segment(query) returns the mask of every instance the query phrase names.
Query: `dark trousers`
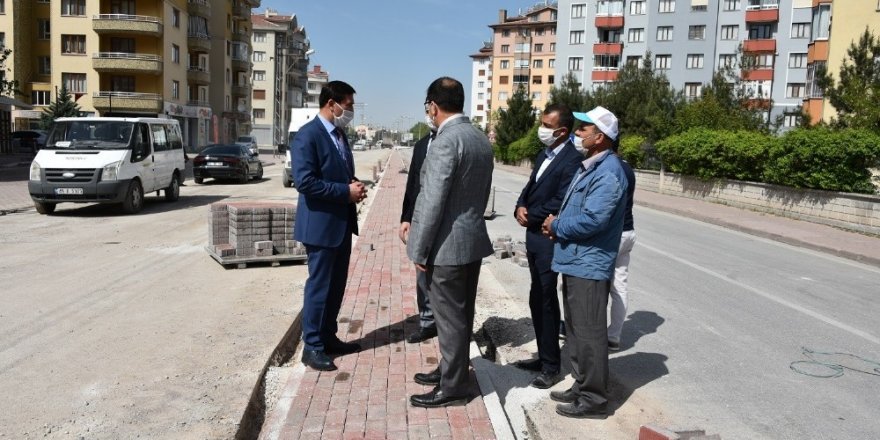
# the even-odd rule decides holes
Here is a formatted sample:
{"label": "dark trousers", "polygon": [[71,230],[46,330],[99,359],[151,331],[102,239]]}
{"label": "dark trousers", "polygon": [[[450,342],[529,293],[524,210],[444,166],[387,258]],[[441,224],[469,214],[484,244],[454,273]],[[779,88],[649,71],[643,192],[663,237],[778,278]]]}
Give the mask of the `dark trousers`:
{"label": "dark trousers", "polygon": [[592,280],[563,275],[563,304],[565,309],[566,341],[570,348],[572,374],[575,381],[571,387],[581,403],[591,407],[607,404],[608,364],[607,320],[606,312],[611,282],[607,280]]}
{"label": "dark trousers", "polygon": [[337,325],[337,318],[342,302],[348,275],[348,269],[351,253],[351,233],[347,233],[340,246],[332,248],[307,245],[306,249],[308,257],[308,269],[309,275],[304,287],[304,300],[302,318],[302,327],[304,346],[305,350],[319,350],[323,351],[325,342],[336,339]]}
{"label": "dark trousers", "polygon": [[435,317],[440,351],[442,358],[440,364],[441,379],[440,383],[441,391],[450,396],[463,396],[468,394],[470,389],[469,376],[469,351],[474,317],[476,294],[481,263],[480,260],[468,264],[459,266],[428,266],[427,275],[429,287],[428,292]]}
{"label": "dark trousers", "polygon": [[529,303],[533,325],[535,332],[539,358],[542,362],[543,371],[555,373],[560,370],[561,354],[558,340],[560,316],[560,308],[557,293],[557,284],[558,276],[551,268],[553,254],[552,241],[549,246],[533,246],[537,251],[527,248],[527,256],[531,278],[531,286],[529,294]]}
{"label": "dark trousers", "polygon": [[428,281],[426,272],[416,270],[416,281],[417,303],[421,328],[434,328],[435,326],[434,314],[431,308],[430,300],[428,296]]}

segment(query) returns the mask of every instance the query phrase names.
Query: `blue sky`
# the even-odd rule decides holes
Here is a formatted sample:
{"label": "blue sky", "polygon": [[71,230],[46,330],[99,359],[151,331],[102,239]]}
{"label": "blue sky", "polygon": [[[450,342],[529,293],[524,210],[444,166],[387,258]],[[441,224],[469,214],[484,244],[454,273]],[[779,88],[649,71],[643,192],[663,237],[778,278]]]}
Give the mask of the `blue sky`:
{"label": "blue sky", "polygon": [[[507,9],[510,17],[532,5],[537,1],[507,0],[380,0],[297,1],[263,0],[260,8],[253,13],[263,12],[266,7],[277,10],[279,14],[296,14],[316,53],[310,57],[311,65],[318,64],[334,79],[346,81],[356,89],[355,101],[365,103],[366,122],[395,129],[401,117],[406,118],[399,128],[408,128],[424,117],[423,103],[427,87],[436,77],[448,75],[464,83],[466,95],[470,93],[471,69],[471,54],[476,53],[484,41],[490,41],[492,36],[489,25],[497,22],[499,9]],[[359,108],[355,120],[358,125],[363,118]],[[467,96],[466,113],[471,97]]]}

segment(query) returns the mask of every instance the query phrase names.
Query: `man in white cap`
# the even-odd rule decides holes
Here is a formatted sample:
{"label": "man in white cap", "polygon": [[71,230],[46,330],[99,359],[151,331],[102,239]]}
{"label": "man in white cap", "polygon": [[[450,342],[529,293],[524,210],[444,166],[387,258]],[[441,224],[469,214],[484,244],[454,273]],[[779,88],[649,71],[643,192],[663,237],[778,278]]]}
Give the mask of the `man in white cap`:
{"label": "man in white cap", "polygon": [[552,269],[563,275],[563,301],[567,342],[569,346],[574,382],[568,390],[551,392],[551,399],[562,403],[555,410],[563,416],[579,418],[605,418],[608,414],[607,386],[608,382],[608,341],[606,309],[623,227],[627,186],[627,179],[619,159],[610,149],[618,135],[618,121],[615,115],[603,107],[597,107],[586,113],[573,112],[576,120],[575,144],[582,146],[585,159],[575,175],[563,200],[558,217],[549,215],[542,226],[543,233],[555,241]]}

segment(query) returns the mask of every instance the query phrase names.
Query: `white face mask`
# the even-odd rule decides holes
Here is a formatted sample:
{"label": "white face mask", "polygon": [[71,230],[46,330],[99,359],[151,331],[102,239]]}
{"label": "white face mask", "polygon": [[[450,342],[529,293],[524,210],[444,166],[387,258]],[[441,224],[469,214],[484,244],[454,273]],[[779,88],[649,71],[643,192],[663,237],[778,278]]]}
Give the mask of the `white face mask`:
{"label": "white face mask", "polygon": [[538,129],[538,138],[545,146],[549,147],[555,143],[559,138],[560,136],[553,137],[553,134],[555,130],[541,126]]}
{"label": "white face mask", "polygon": [[579,136],[574,136],[573,141],[572,141],[577,151],[582,153],[584,150],[583,144],[585,140],[585,138],[577,137]]}
{"label": "white face mask", "polygon": [[433,120],[429,114],[425,114],[425,123],[429,128],[432,132],[437,130],[437,128]]}
{"label": "white face mask", "polygon": [[350,122],[354,119],[354,112],[343,108],[337,103],[336,106],[342,110],[342,115],[338,116],[334,116],[334,120],[333,122],[336,127],[341,129],[347,127]]}

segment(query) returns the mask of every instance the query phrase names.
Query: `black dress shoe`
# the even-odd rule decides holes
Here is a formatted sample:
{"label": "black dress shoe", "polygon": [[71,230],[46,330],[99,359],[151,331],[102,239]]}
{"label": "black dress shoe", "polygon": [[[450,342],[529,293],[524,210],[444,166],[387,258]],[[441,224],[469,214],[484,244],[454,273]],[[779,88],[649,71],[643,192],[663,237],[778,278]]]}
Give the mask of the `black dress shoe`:
{"label": "black dress shoe", "polygon": [[518,368],[530,371],[541,372],[543,367],[541,359],[530,359],[528,360],[521,360],[514,363],[514,365]]}
{"label": "black dress shoe", "polygon": [[437,331],[436,327],[423,327],[417,331],[409,335],[405,340],[409,343],[418,343],[432,338],[437,336]]}
{"label": "black dress shoe", "polygon": [[614,342],[609,340],[608,343],[608,351],[611,352],[619,352],[621,348],[620,343],[618,342]]}
{"label": "black dress shoe", "polygon": [[323,371],[332,371],[337,369],[331,358],[326,355],[325,352],[317,350],[303,350],[302,363],[316,370]]}
{"label": "black dress shoe", "polygon": [[342,354],[342,355],[354,353],[361,351],[361,345],[357,343],[347,343],[337,339],[337,340],[326,342],[324,343],[325,349],[326,354]]}
{"label": "black dress shoe", "polygon": [[556,406],[556,412],[561,415],[567,417],[576,418],[605,419],[608,415],[606,405],[593,406],[592,407],[579,401],[574,403],[562,404]]}
{"label": "black dress shoe", "polygon": [[551,400],[558,402],[565,403],[574,403],[577,399],[577,395],[571,389],[567,389],[563,391],[551,391],[550,396]]}
{"label": "black dress shoe", "polygon": [[549,372],[545,371],[540,374],[531,382],[531,386],[537,388],[542,389],[546,389],[551,387],[557,383],[561,381],[562,377],[559,372]]}
{"label": "black dress shoe", "polygon": [[414,376],[414,381],[419,384],[424,385],[435,386],[440,384],[441,373],[440,372],[440,366],[428,373],[416,373]]}
{"label": "black dress shoe", "polygon": [[467,404],[468,396],[448,396],[437,386],[431,391],[425,394],[417,395],[412,395],[410,398],[411,405],[418,407],[429,408],[433,408]]}

